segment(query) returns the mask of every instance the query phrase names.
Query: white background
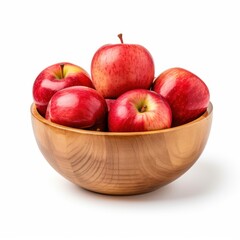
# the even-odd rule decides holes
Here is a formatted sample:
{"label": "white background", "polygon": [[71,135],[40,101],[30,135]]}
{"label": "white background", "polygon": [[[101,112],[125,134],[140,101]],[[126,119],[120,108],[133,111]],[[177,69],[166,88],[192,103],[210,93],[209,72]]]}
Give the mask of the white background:
{"label": "white background", "polygon": [[[240,181],[239,128],[240,36],[240,8],[237,0],[178,1],[128,0],[114,1],[106,0],[96,1],[88,0],[84,1],[70,0],[46,1],[9,0],[0,2],[0,99],[1,113],[0,198],[0,239],[185,239],[240,239],[239,226]],[[214,106],[214,115],[212,129],[208,143],[203,153],[195,165],[183,176],[169,185],[149,194],[126,197],[114,197],[91,193],[81,189],[66,180],[52,169],[40,152],[33,136],[30,118],[30,106],[32,102],[32,85],[38,73],[47,66],[61,61],[68,61],[81,66],[90,72],[91,59],[95,51],[104,44],[120,42],[116,35],[122,31],[125,43],[137,43],[146,47],[151,53],[155,61],[156,75],[168,68],[177,66],[185,68],[193,72],[203,79],[210,89],[211,99]]]}

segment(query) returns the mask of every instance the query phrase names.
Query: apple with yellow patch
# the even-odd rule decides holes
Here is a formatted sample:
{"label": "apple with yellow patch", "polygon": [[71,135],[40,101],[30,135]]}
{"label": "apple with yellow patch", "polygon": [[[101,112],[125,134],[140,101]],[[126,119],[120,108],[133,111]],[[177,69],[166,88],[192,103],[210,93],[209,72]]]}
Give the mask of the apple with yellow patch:
{"label": "apple with yellow patch", "polygon": [[42,116],[45,116],[47,106],[52,96],[58,91],[67,87],[74,86],[86,86],[92,88],[94,88],[93,84],[88,73],[81,67],[71,63],[65,62],[60,62],[62,63],[57,63],[50,66],[41,71],[35,80],[33,86],[33,98],[36,105],[37,109]]}

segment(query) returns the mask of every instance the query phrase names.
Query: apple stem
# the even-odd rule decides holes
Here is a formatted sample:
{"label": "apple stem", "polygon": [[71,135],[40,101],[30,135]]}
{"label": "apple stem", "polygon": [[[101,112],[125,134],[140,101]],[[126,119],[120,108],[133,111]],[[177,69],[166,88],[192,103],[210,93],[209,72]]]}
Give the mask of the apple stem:
{"label": "apple stem", "polygon": [[140,110],[141,113],[145,112],[147,109],[147,105],[143,105]]}
{"label": "apple stem", "polygon": [[123,44],[123,42],[122,33],[121,33],[119,34],[118,35],[118,36],[122,44]]}
{"label": "apple stem", "polygon": [[64,71],[63,73],[64,64],[60,64],[61,70],[61,79],[64,78]]}

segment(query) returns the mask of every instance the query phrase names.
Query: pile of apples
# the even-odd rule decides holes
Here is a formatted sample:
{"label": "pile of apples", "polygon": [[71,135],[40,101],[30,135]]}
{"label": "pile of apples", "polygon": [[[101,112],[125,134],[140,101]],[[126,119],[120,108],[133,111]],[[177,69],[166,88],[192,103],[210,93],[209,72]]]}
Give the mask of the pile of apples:
{"label": "pile of apples", "polygon": [[188,70],[181,68],[170,68],[155,77],[154,61],[149,51],[143,46],[136,44],[124,44],[122,38],[122,34],[118,34],[122,43],[104,45],[97,50],[92,58],[91,67],[91,76],[81,67],[71,63],[65,62],[55,64],[48,67],[41,72],[34,81],[33,88],[33,96],[34,102],[39,113],[48,120],[55,123],[70,127],[97,131],[126,132],[158,130],[178,126],[190,122],[197,118],[205,112],[208,106],[210,99],[209,89],[205,83],[197,76]]}

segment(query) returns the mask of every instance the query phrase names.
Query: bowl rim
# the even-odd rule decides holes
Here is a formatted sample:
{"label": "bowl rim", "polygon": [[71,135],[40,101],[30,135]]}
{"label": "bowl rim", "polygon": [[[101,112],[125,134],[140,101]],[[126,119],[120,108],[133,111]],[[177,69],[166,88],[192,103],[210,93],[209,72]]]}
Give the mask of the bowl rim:
{"label": "bowl rim", "polygon": [[168,129],[154,130],[148,131],[128,132],[105,132],[101,131],[87,130],[69,127],[54,123],[44,118],[37,110],[35,103],[32,103],[30,108],[32,117],[33,117],[44,124],[59,129],[72,132],[85,134],[103,136],[128,136],[145,135],[161,133],[171,132],[176,130],[179,129],[191,126],[197,124],[203,120],[207,119],[212,116],[213,109],[213,105],[210,101],[207,109],[201,116],[194,120],[188,123],[179,126],[167,128]]}

